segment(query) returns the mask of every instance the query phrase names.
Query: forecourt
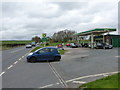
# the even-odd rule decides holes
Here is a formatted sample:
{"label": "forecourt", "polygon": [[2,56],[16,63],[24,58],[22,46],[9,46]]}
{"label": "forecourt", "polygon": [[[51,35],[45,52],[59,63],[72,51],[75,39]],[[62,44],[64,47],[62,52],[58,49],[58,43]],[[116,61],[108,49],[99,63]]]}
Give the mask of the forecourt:
{"label": "forecourt", "polygon": [[[100,49],[80,48],[67,48],[65,47],[66,50],[68,50],[63,56],[62,54],[62,58],[60,62],[49,62],[51,63],[46,62],[28,63],[26,61],[26,56],[30,50],[31,49],[25,49],[25,47],[19,47],[21,48],[17,48],[10,50],[12,51],[6,50],[8,51],[3,52],[2,57],[3,55],[3,72],[4,73],[0,74],[2,77],[2,87],[5,88],[65,88],[69,87],[70,88],[77,87],[81,84],[86,83],[105,76],[112,74],[117,73],[118,69],[118,48],[109,49],[109,50]],[[10,66],[13,65],[12,67]],[[109,73],[112,72],[114,73]]]}

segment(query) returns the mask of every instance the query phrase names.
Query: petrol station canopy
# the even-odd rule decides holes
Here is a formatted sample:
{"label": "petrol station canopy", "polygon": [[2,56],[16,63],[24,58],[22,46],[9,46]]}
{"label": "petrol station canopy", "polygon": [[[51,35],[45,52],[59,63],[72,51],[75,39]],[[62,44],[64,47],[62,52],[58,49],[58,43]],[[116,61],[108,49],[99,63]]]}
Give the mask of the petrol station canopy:
{"label": "petrol station canopy", "polygon": [[78,36],[84,36],[94,34],[92,35],[97,35],[111,32],[116,31],[116,29],[114,28],[98,28],[94,29],[82,32],[81,32],[73,35]]}

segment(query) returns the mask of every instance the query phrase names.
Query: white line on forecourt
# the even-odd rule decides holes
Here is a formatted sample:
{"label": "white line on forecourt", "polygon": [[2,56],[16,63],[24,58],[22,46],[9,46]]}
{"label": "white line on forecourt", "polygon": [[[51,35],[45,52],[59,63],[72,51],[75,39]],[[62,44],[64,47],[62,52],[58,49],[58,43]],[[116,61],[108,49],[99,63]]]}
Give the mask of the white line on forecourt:
{"label": "white line on forecourt", "polygon": [[73,83],[76,83],[83,84],[87,82],[79,81],[73,81]]}
{"label": "white line on forecourt", "polygon": [[45,88],[53,86],[55,84],[51,84],[47,85],[39,88]]}
{"label": "white line on forecourt", "polygon": [[86,78],[99,76],[104,75],[102,76],[109,74],[114,74],[119,72],[117,71],[115,72],[111,72],[98,74],[85,76],[76,78],[74,79],[68,80],[65,82],[70,82],[81,79]]}
{"label": "white line on forecourt", "polygon": [[[86,83],[88,82],[80,81],[75,81],[78,80],[85,78],[95,77],[103,75],[104,76],[108,76],[108,74],[115,74],[119,72],[120,71],[115,71],[117,72],[111,72],[98,74],[85,76],[80,77],[72,79],[65,81],[67,83],[71,82],[74,83],[83,83],[81,84]],[[59,85],[61,83],[54,83],[56,84],[51,84],[40,87],[38,88],[47,88],[55,85]]]}

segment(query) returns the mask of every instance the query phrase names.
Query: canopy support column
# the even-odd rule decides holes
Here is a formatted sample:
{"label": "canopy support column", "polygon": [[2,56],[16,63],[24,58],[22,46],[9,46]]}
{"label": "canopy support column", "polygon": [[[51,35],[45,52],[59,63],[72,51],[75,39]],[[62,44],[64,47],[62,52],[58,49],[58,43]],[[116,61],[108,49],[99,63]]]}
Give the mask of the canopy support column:
{"label": "canopy support column", "polygon": [[103,43],[105,43],[105,36],[103,34]]}
{"label": "canopy support column", "polygon": [[93,32],[91,35],[91,48],[95,47],[94,46],[94,41]]}

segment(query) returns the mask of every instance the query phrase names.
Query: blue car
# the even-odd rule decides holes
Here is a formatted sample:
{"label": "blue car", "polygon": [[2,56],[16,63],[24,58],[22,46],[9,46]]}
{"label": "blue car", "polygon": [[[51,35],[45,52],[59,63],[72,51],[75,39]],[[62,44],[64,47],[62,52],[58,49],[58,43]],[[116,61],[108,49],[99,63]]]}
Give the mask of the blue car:
{"label": "blue car", "polygon": [[34,52],[29,54],[27,57],[27,62],[31,62],[42,61],[46,61],[53,60],[60,61],[61,57],[61,56],[57,48],[53,47],[43,47],[45,48],[38,49],[38,50]]}

